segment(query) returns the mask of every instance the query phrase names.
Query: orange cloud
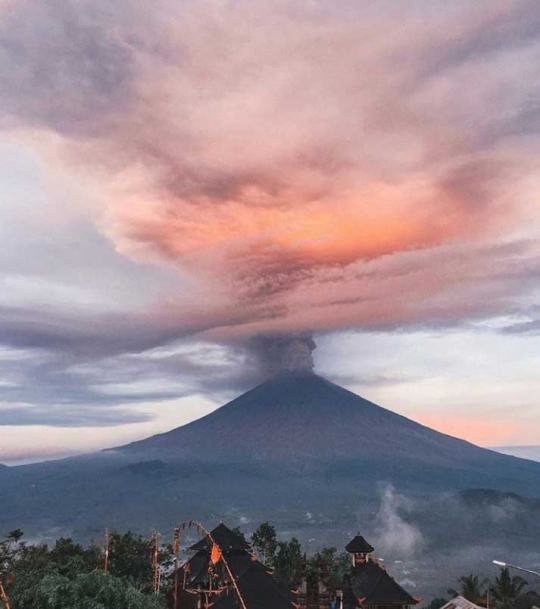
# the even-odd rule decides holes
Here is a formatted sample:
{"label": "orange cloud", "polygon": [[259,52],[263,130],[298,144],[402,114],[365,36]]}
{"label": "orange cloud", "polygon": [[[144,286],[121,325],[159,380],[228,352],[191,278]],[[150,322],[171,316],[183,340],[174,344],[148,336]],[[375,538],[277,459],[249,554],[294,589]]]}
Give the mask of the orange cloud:
{"label": "orange cloud", "polygon": [[[108,205],[98,225],[120,253],[142,262],[176,265],[187,285],[181,298],[166,298],[137,317],[155,329],[160,340],[201,332],[226,336],[357,327],[391,328],[420,324],[451,324],[519,310],[514,293],[528,293],[538,268],[536,244],[519,240],[520,231],[531,222],[529,198],[522,183],[535,177],[537,155],[521,135],[529,132],[534,80],[519,70],[492,68],[527,56],[538,42],[536,32],[522,27],[530,16],[530,3],[493,2],[490,12],[471,7],[431,13],[347,3],[347,11],[316,2],[299,8],[286,2],[223,3],[212,0],[183,4],[160,0],[150,17],[131,1],[119,13],[100,3],[81,4],[68,19],[56,6],[33,11],[7,10],[6,33],[19,32],[8,47],[25,52],[25,70],[10,70],[4,103],[10,129],[53,134],[62,142],[65,156],[85,177],[103,185]],[[43,23],[62,23],[58,36],[35,49],[33,30],[50,31]],[[88,47],[73,49],[71,26],[90,22]],[[38,8],[32,0],[21,0],[21,6]],[[41,72],[60,63],[63,71]],[[485,34],[497,27],[497,40]]]}

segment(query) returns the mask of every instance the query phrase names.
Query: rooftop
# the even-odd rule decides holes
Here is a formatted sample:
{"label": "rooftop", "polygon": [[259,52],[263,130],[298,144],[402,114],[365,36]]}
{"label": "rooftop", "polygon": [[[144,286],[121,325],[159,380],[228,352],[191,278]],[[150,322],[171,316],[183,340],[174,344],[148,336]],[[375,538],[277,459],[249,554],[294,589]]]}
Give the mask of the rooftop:
{"label": "rooftop", "polygon": [[367,554],[373,552],[374,548],[365,540],[365,538],[358,534],[347,544],[345,548],[347,552],[356,554],[361,553]]}

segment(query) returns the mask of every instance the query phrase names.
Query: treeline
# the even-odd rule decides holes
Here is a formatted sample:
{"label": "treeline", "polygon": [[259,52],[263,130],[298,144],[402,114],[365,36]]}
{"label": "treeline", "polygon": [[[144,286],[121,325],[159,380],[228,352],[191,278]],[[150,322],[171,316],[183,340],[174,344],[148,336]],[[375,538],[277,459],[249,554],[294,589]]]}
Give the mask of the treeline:
{"label": "treeline", "polygon": [[335,547],[326,547],[312,556],[307,557],[303,552],[300,542],[294,537],[289,541],[278,541],[275,528],[270,523],[266,522],[261,524],[251,537],[251,543],[263,563],[274,569],[274,577],[283,585],[291,587],[298,583],[299,579],[307,578],[308,585],[321,578],[329,588],[336,589],[340,587],[344,576],[350,568],[351,560],[347,553],[339,553]]}
{"label": "treeline", "polygon": [[[151,543],[140,536],[129,532],[124,534],[114,532],[110,534],[109,574],[104,573],[104,549],[96,545],[85,547],[65,538],[58,539],[51,548],[45,544],[30,544],[24,541],[22,531],[17,530],[10,533],[0,544],[0,578],[4,585],[12,607],[19,609],[153,609],[166,606],[163,601],[163,595],[157,596],[152,593],[152,569],[150,559]],[[162,556],[167,561],[167,551]]]}
{"label": "treeline", "polygon": [[[113,531],[109,535],[108,574],[104,572],[104,548],[95,544],[84,546],[66,538],[59,539],[52,545],[27,543],[21,530],[14,530],[0,541],[0,575],[13,609],[127,609],[154,609],[167,606],[167,598],[173,583],[166,577],[172,572],[173,556],[172,545],[162,545],[159,550],[159,564],[163,576],[159,595],[152,591],[153,573],[151,562],[152,541],[131,532],[122,533]],[[339,554],[335,548],[325,548],[313,556],[306,557],[298,540],[278,541],[275,528],[270,523],[262,523],[249,540],[262,562],[273,568],[276,579],[285,585],[292,586],[303,576],[313,581],[322,576],[330,587],[338,587],[349,565],[347,554]],[[241,531],[236,529],[237,533],[244,537]]]}

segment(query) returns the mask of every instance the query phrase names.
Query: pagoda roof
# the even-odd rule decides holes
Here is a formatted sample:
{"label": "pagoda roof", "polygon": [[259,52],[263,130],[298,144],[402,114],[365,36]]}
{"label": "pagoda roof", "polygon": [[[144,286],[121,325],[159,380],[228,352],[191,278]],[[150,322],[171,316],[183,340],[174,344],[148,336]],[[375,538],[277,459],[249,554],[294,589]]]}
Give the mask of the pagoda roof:
{"label": "pagoda roof", "polygon": [[352,591],[354,595],[362,605],[414,605],[419,602],[414,598],[403,588],[375,561],[369,560],[358,564],[350,571],[350,580]]}
{"label": "pagoda roof", "polygon": [[365,538],[358,534],[347,544],[345,548],[347,552],[356,554],[361,553],[367,554],[373,552],[374,548],[365,540]]}
{"label": "pagoda roof", "polygon": [[[210,553],[206,548],[197,552],[181,569],[187,573],[187,582],[191,585],[196,585],[200,584],[207,585],[209,581]],[[253,562],[250,554],[246,552],[233,552],[227,554],[227,562],[233,574],[236,578],[240,577],[250,567]],[[212,566],[213,574],[217,576],[218,580],[224,582],[229,581],[230,577],[220,560],[218,563]]]}
{"label": "pagoda roof", "polygon": [[[242,537],[235,533],[222,523],[221,523],[210,532],[210,536],[218,546],[222,552],[227,552],[235,550],[246,551],[250,549],[249,545]],[[195,544],[190,547],[189,550],[197,552],[201,550],[207,550],[211,548],[212,542],[208,536],[206,536]]]}
{"label": "pagoda roof", "polygon": [[[250,609],[294,609],[293,602],[293,593],[278,583],[268,571],[263,564],[253,560],[251,566],[235,581],[246,606]],[[211,609],[239,609],[241,605],[238,600],[236,590],[229,588],[218,596],[213,604]]]}

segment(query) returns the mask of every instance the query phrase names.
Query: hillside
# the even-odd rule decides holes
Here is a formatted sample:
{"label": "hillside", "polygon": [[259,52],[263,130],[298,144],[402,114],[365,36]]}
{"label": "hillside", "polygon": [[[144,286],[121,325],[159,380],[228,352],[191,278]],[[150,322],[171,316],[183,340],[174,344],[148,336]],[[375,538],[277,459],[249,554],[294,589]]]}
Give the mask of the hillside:
{"label": "hillside", "polygon": [[202,462],[237,463],[273,463],[294,468],[299,464],[327,468],[342,475],[358,475],[363,464],[369,468],[363,475],[391,481],[400,487],[400,476],[410,479],[418,475],[431,476],[430,485],[440,479],[442,483],[463,488],[480,485],[540,494],[540,484],[534,476],[540,475],[540,465],[481,448],[462,440],[440,433],[379,406],[315,374],[289,375],[276,377],[254,388],[205,417],[169,432],[114,449],[118,453],[133,458],[175,461],[197,460]]}

